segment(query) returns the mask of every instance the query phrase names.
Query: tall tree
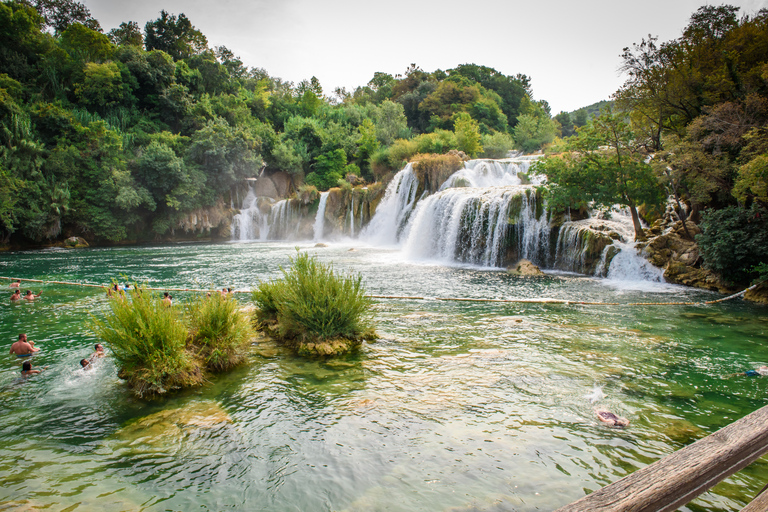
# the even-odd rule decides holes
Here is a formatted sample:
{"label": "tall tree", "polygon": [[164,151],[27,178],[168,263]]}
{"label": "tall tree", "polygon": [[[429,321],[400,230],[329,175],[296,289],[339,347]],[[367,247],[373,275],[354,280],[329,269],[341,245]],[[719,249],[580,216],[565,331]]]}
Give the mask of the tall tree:
{"label": "tall tree", "polygon": [[175,60],[180,60],[201,53],[207,49],[207,38],[191,24],[190,20],[182,13],[177,17],[163,10],[157,20],[148,22],[145,26],[145,45],[147,51],[156,50],[161,50],[169,54]]}
{"label": "tall tree", "polygon": [[618,204],[629,208],[632,218],[636,240],[646,240],[637,209],[637,205],[644,204],[656,206],[662,203],[664,195],[651,167],[646,161],[643,144],[622,117],[608,110],[599,117],[593,120],[568,141],[571,152],[565,156],[548,158],[537,164],[538,170],[548,177],[547,191],[550,202],[557,207],[582,207],[590,205],[600,208],[610,208]]}

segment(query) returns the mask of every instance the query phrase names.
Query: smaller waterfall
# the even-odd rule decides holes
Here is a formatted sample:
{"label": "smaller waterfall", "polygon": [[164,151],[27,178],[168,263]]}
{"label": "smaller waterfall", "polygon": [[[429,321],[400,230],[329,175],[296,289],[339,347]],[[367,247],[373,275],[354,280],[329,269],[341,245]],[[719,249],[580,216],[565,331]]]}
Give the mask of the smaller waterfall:
{"label": "smaller waterfall", "polygon": [[269,218],[269,238],[273,240],[287,240],[295,238],[299,230],[299,224],[301,220],[299,213],[293,208],[291,200],[282,199],[273,205]]}
{"label": "smaller waterfall", "polygon": [[664,282],[663,275],[663,270],[656,267],[638,253],[635,242],[623,243],[617,242],[616,244],[620,250],[611,261],[608,272],[606,277],[610,280],[625,281],[639,281]]}
{"label": "smaller waterfall", "polygon": [[323,236],[324,225],[325,221],[325,217],[326,205],[329,194],[329,192],[322,192],[320,196],[319,204],[314,225],[314,234],[313,241],[320,241]]}
{"label": "smaller waterfall", "polygon": [[350,216],[350,237],[354,239],[355,231],[355,219],[354,200],[354,196],[352,196],[351,201],[349,218]]}
{"label": "smaller waterfall", "polygon": [[268,216],[262,213],[259,204],[259,199],[255,194],[253,187],[250,184],[248,190],[246,197],[242,200],[240,212],[233,216],[231,235],[231,240],[244,241],[259,239],[260,240],[266,240],[269,232]]}
{"label": "smaller waterfall", "polygon": [[418,181],[410,163],[395,175],[392,181],[388,186],[384,196],[376,210],[372,219],[361,233],[360,237],[376,245],[391,245],[396,244],[415,204]]}

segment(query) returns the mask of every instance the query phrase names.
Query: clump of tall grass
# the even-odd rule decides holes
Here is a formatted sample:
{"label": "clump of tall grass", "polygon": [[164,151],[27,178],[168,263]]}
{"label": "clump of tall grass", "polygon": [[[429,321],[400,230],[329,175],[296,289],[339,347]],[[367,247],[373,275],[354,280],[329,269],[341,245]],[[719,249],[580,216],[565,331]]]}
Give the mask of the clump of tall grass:
{"label": "clump of tall grass", "polygon": [[249,318],[239,310],[236,300],[217,293],[195,301],[185,308],[171,307],[154,294],[141,287],[134,286],[132,293],[115,295],[109,302],[110,310],[103,320],[94,319],[94,331],[110,347],[119,370],[118,376],[126,381],[138,397],[159,395],[171,390],[200,385],[205,381],[205,371],[220,372],[237,365],[245,359],[253,331]]}
{"label": "clump of tall grass", "polygon": [[190,347],[205,367],[209,370],[218,372],[227,370],[241,363],[247,355],[247,349],[253,336],[253,330],[250,319],[239,310],[238,303],[232,298],[215,293],[208,297],[199,299],[189,306],[187,315],[189,320]]}
{"label": "clump of tall grass", "polygon": [[372,301],[366,296],[361,275],[342,275],[335,272],[332,266],[321,263],[306,253],[300,253],[291,260],[292,266],[288,269],[282,269],[283,279],[261,282],[252,295],[257,308],[256,315],[260,328],[272,336],[292,346],[301,354],[331,355],[346,352],[359,346],[363,340],[375,339],[372,314]]}
{"label": "clump of tall grass", "polygon": [[170,390],[197,385],[203,383],[203,376],[198,364],[186,348],[188,333],[184,320],[176,309],[168,307],[157,297],[140,288],[131,293],[130,301],[121,297],[109,301],[111,312],[101,321],[95,321],[94,331],[110,348],[119,370],[119,376],[127,381],[139,397],[161,394]]}

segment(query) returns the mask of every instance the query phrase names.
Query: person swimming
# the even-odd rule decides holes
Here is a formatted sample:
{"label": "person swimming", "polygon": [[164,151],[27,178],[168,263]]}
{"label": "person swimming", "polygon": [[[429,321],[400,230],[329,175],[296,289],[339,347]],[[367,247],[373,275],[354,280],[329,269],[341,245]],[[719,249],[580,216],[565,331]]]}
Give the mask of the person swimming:
{"label": "person swimming", "polygon": [[81,367],[85,370],[90,369],[91,363],[88,359],[81,359],[80,362]]}
{"label": "person swimming", "polygon": [[18,289],[14,291],[10,298],[11,301],[19,301],[21,298],[21,293],[19,289]]}
{"label": "person swimming", "polygon": [[744,372],[739,375],[743,375],[751,377],[764,376],[768,376],[768,366],[763,365],[755,369],[751,369]]}
{"label": "person swimming", "polygon": [[10,288],[16,288],[16,289],[20,288],[21,281],[22,280],[18,279],[16,281],[11,283],[10,286]]}
{"label": "person swimming", "polygon": [[32,366],[31,361],[24,361],[22,365],[22,368],[21,373],[22,377],[27,377],[32,375],[41,373],[42,370],[38,370],[32,369]]}
{"label": "person swimming", "polygon": [[610,426],[619,427],[623,428],[629,425],[629,420],[625,418],[617,416],[617,415],[609,411],[605,410],[596,410],[595,413],[600,421],[604,422]]}
{"label": "person swimming", "polygon": [[101,344],[97,343],[94,347],[94,351],[89,358],[90,362],[97,358],[105,357],[106,354],[105,354],[103,346]]}

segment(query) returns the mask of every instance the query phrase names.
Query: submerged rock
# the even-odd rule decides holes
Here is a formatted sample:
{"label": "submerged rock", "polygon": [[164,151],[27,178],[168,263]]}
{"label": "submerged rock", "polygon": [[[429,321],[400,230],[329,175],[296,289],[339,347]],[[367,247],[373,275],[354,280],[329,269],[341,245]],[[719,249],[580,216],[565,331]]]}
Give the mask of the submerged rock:
{"label": "submerged rock", "polygon": [[513,275],[530,276],[544,275],[540,268],[531,262],[525,259],[522,259],[513,265],[508,268],[508,272]]}
{"label": "submerged rock", "polygon": [[324,243],[317,243],[313,246],[316,248],[324,248],[328,247],[328,245]]}
{"label": "submerged rock", "polygon": [[179,408],[163,410],[144,417],[118,430],[114,435],[117,440],[133,445],[138,444],[156,446],[160,446],[170,440],[180,440],[189,429],[212,428],[222,424],[232,423],[231,417],[217,402],[205,401],[190,404]]}

